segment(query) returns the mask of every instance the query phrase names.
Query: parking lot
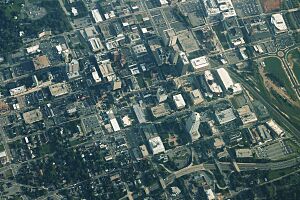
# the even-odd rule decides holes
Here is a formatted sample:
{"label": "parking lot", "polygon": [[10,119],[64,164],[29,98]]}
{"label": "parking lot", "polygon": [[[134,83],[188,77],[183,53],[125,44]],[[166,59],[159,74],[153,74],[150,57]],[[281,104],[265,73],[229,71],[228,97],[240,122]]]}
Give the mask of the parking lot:
{"label": "parking lot", "polygon": [[284,35],[283,35],[279,37],[276,38],[276,46],[280,49],[282,50],[294,45],[294,42],[293,37],[289,36],[291,35],[286,34]]}
{"label": "parking lot", "polygon": [[155,8],[160,7],[160,5],[159,1],[147,0],[144,1],[148,9],[152,9]]}
{"label": "parking lot", "polygon": [[164,30],[168,29],[167,23],[164,19],[160,10],[155,10],[157,11],[151,11],[151,15],[154,23],[157,28]]}
{"label": "parking lot", "polygon": [[233,1],[233,4],[236,11],[237,15],[242,17],[245,16],[250,16],[257,15],[261,14],[261,10],[260,6],[256,0],[236,0],[238,1]]}
{"label": "parking lot", "polygon": [[285,157],[293,152],[292,148],[286,145],[284,141],[280,140],[275,143],[269,145],[265,145],[257,147],[255,150],[257,157],[260,158],[275,160],[277,160],[284,159]]}
{"label": "parking lot", "polygon": [[277,51],[275,43],[272,41],[271,42],[267,42],[263,43],[262,47],[263,45],[267,53],[275,53]]}

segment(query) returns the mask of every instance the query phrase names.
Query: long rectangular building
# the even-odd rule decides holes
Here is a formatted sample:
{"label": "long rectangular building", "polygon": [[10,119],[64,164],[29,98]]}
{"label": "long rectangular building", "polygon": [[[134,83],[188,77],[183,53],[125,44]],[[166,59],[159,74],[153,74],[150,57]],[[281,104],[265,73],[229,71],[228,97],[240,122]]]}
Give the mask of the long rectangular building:
{"label": "long rectangular building", "polygon": [[93,19],[94,19],[96,23],[100,22],[104,21],[103,20],[100,14],[98,9],[94,9],[90,12],[92,12]]}
{"label": "long rectangular building", "polygon": [[135,104],[134,106],[133,104],[133,109],[137,118],[139,122],[140,123],[144,123],[146,122],[145,115],[145,114],[142,108],[137,104]]}
{"label": "long rectangular building", "polygon": [[226,69],[222,68],[220,68],[216,70],[222,82],[222,83],[226,90],[227,90],[233,87],[234,84]]}

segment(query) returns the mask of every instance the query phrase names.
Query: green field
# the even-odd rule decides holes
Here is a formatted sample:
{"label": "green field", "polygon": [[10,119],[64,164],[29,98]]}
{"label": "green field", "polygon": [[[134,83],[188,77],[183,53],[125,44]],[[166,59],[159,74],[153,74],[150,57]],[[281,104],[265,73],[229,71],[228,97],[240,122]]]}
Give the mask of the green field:
{"label": "green field", "polygon": [[293,36],[294,38],[296,43],[300,43],[300,33],[298,32],[294,33],[293,32]]}
{"label": "green field", "polygon": [[284,176],[293,172],[297,170],[296,169],[292,167],[290,168],[289,168],[278,170],[273,170],[268,173],[268,179],[271,180]]}
{"label": "green field", "polygon": [[295,75],[299,82],[300,82],[300,53],[299,49],[294,49],[296,50],[292,50],[288,55],[288,59],[290,60],[290,58],[292,63],[293,61],[293,71]]}
{"label": "green field", "polygon": [[47,154],[51,153],[51,146],[49,144],[45,144],[39,147],[39,152],[41,156],[43,156]]}
{"label": "green field", "polygon": [[[267,101],[271,103],[277,107],[283,112],[290,117],[289,118],[289,119],[292,124],[299,130],[300,130],[300,115],[299,117],[300,109],[298,108],[293,106],[285,100],[279,95],[274,92],[270,92],[266,89],[264,85],[263,80],[259,73],[258,72],[254,74],[254,80],[256,80],[256,87],[259,89],[261,96],[265,98],[266,100]],[[277,119],[277,116],[272,116],[280,125],[284,127],[284,123],[283,125],[280,120]],[[252,66],[255,68],[256,68],[256,66]]]}
{"label": "green field", "polygon": [[264,58],[265,68],[265,69],[269,77],[276,84],[282,87],[284,87],[289,96],[293,99],[297,99],[296,95],[288,78],[282,66],[282,64],[280,60],[278,58],[274,57],[269,57],[265,59]]}

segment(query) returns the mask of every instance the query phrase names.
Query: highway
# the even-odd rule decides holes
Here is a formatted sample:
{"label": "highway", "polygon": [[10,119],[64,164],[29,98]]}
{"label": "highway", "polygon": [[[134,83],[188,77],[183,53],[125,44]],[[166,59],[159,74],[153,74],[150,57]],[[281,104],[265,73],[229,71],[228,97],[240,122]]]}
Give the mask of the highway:
{"label": "highway", "polygon": [[283,63],[284,70],[285,70],[288,76],[289,80],[290,80],[298,98],[299,100],[300,98],[300,92],[299,83],[296,76],[295,75],[289,62],[288,63],[288,59],[287,57],[290,51],[294,50],[300,47],[294,47],[296,48],[289,49],[285,54],[284,58],[281,58],[281,60]]}
{"label": "highway", "polygon": [[258,91],[256,91],[253,87],[249,85],[247,81],[238,76],[232,69],[228,68],[227,68],[232,78],[239,82],[245,87],[254,98],[258,100],[267,108],[271,115],[272,116],[276,116],[276,118],[280,121],[282,125],[284,125],[286,129],[288,129],[299,141],[300,139],[300,131],[292,124],[291,123],[277,108],[261,96]]}
{"label": "highway", "polygon": [[[287,168],[295,166],[299,164],[300,162],[300,157],[297,157],[292,159],[284,161],[273,162],[263,163],[237,163],[238,166],[241,171],[262,170],[278,170]],[[174,172],[164,179],[165,183],[163,184],[166,186],[170,185],[176,179],[194,172],[204,171],[210,173],[211,173],[210,170],[215,170],[218,168],[213,164],[198,164],[200,165],[195,165],[184,168],[175,172]],[[223,171],[234,171],[232,163],[228,162],[219,162],[219,164]]]}

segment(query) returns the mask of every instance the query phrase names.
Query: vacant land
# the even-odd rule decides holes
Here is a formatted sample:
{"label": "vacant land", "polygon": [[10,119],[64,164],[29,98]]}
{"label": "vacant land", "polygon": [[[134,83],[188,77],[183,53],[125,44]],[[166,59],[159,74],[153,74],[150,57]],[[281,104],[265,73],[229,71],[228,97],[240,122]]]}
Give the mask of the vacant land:
{"label": "vacant land", "polygon": [[279,10],[280,9],[281,1],[282,0],[260,0],[262,6],[265,12],[270,12],[275,10]]}
{"label": "vacant land", "polygon": [[288,95],[294,99],[295,95],[294,90],[293,92],[292,86],[284,70],[281,62],[278,58],[274,57],[269,57],[264,60],[265,64],[265,70],[268,77],[269,78],[279,87],[284,88]]}
{"label": "vacant land", "polygon": [[[273,90],[270,90],[265,84],[265,82],[263,78],[260,73],[255,73],[254,76],[254,80],[256,80],[256,86],[259,90],[261,95],[269,102],[275,106],[280,110],[286,115],[288,116],[289,120],[296,128],[300,130],[300,118],[299,114],[300,112],[300,108],[296,106],[294,106],[285,99],[283,97]],[[277,122],[283,126],[285,125],[281,124],[280,120],[279,119]],[[277,119],[276,115],[272,116],[275,120]],[[257,72],[261,70],[257,69]]]}
{"label": "vacant land", "polygon": [[292,69],[298,81],[300,82],[300,49],[298,48],[296,49],[291,51],[288,56],[288,62],[289,62]]}
{"label": "vacant land", "polygon": [[290,168],[288,168],[279,170],[275,170],[269,171],[268,175],[268,179],[271,180],[273,180],[286,175],[291,173],[297,170],[292,167]]}

